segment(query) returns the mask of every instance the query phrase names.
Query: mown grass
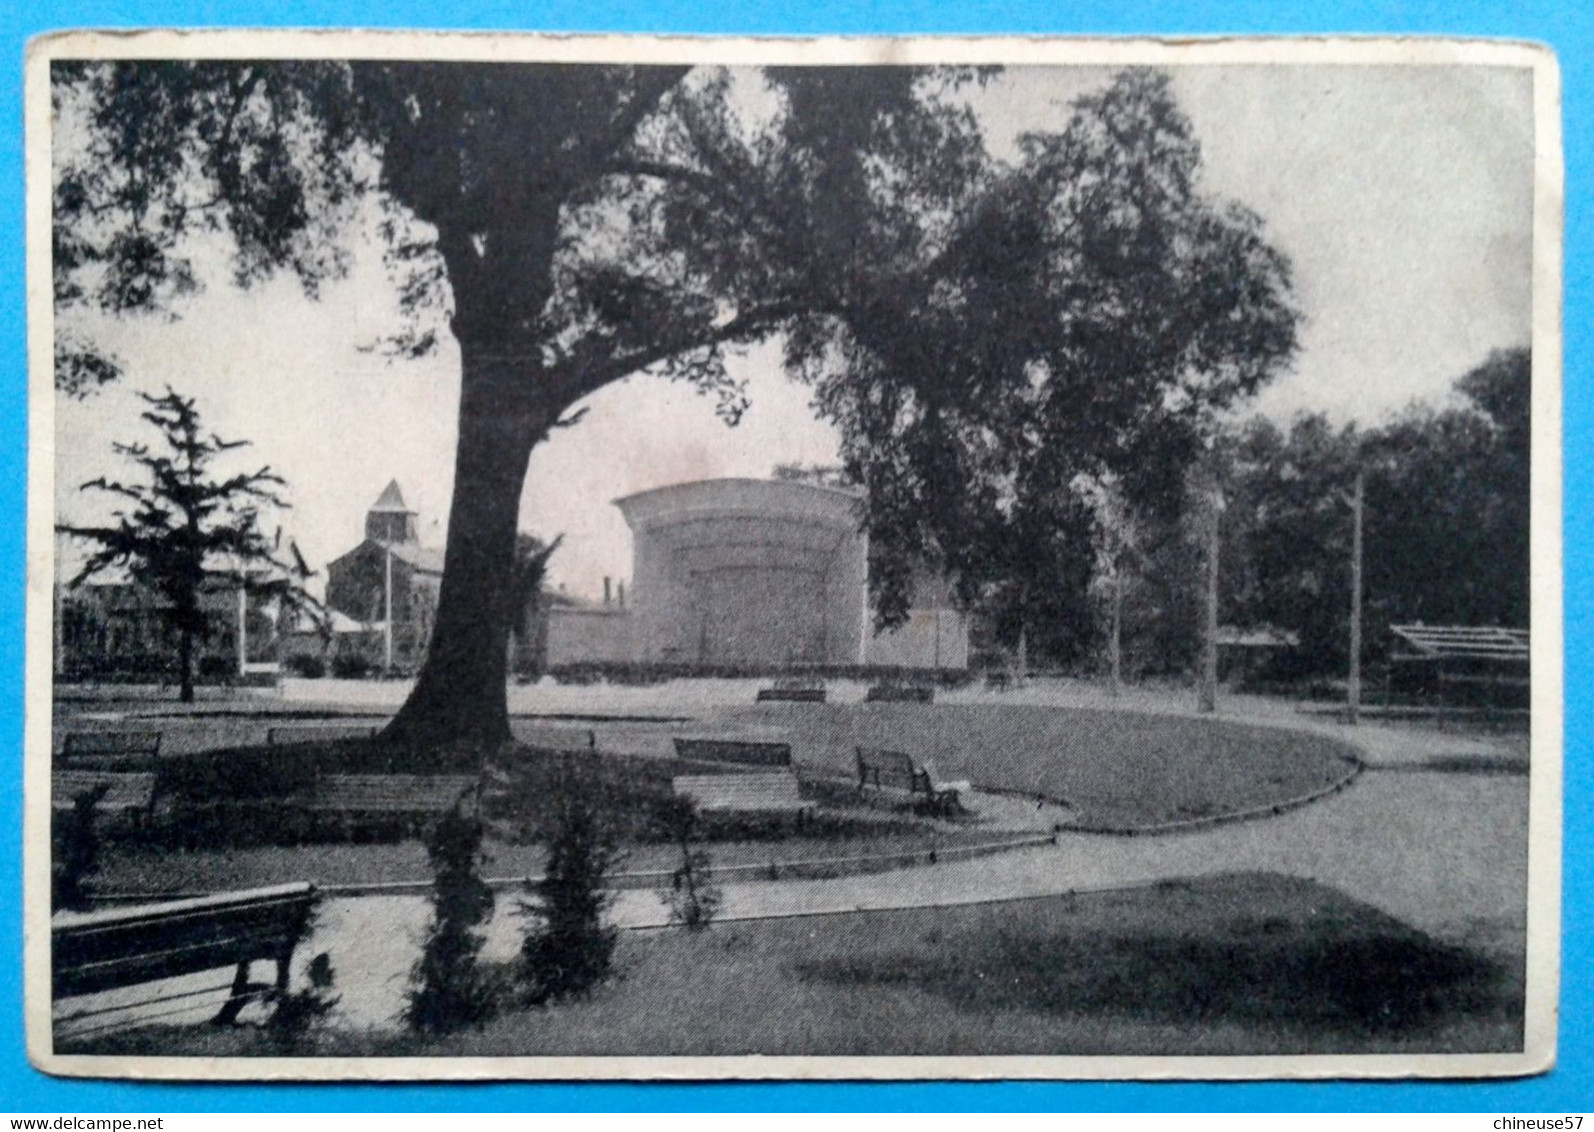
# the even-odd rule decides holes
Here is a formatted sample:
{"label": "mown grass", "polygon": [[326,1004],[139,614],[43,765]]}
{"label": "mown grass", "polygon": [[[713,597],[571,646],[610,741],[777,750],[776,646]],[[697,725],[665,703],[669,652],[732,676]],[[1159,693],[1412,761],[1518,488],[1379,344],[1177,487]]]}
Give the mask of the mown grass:
{"label": "mown grass", "polygon": [[[1521,1048],[1524,1002],[1522,949],[1465,947],[1438,940],[1325,885],[1275,874],[1243,873],[1187,880],[1128,890],[937,909],[914,909],[720,924],[701,932],[666,930],[626,934],[618,955],[623,974],[584,999],[504,1016],[485,1027],[425,1043],[399,1034],[327,1030],[296,1051],[311,1056],[739,1055],[1266,1054],[1504,1051]],[[214,1056],[279,1054],[256,1031],[157,1027],[100,1039],[62,1052]]]}
{"label": "mown grass", "polygon": [[783,728],[797,759],[844,774],[853,770],[856,746],[887,747],[933,763],[939,777],[1061,800],[1076,809],[1075,826],[1082,829],[1134,829],[1265,808],[1325,789],[1346,776],[1354,750],[1326,736],[1217,720],[1097,709],[1014,704],[882,705],[762,705],[727,714],[718,725],[729,732],[748,722]]}

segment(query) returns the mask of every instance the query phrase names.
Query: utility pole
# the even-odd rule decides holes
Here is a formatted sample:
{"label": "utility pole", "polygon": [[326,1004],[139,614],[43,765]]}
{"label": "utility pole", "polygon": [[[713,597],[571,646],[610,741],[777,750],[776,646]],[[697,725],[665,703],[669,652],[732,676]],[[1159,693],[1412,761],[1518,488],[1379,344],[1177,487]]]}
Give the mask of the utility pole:
{"label": "utility pole", "polygon": [[248,652],[247,639],[247,590],[244,573],[240,570],[238,585],[238,620],[237,639],[238,673],[241,678],[247,675]]}
{"label": "utility pole", "polygon": [[1218,678],[1218,605],[1220,524],[1223,502],[1221,491],[1215,487],[1210,491],[1206,555],[1206,583],[1204,629],[1198,707],[1201,712],[1212,713],[1216,711]]}
{"label": "utility pole", "polygon": [[1365,475],[1362,467],[1357,467],[1352,500],[1353,527],[1352,542],[1349,666],[1347,694],[1348,698],[1348,722],[1352,725],[1358,724],[1361,697],[1362,609],[1363,573],[1363,530]]}
{"label": "utility pole", "polygon": [[394,639],[392,589],[393,585],[393,559],[391,545],[385,548],[384,620],[385,624],[385,653],[384,674],[390,674],[393,667]]}
{"label": "utility pole", "polygon": [[1109,648],[1110,674],[1110,695],[1115,698],[1120,695],[1122,678],[1121,665],[1121,637],[1123,586],[1121,564],[1116,564],[1113,571],[1112,580],[1111,613]]}

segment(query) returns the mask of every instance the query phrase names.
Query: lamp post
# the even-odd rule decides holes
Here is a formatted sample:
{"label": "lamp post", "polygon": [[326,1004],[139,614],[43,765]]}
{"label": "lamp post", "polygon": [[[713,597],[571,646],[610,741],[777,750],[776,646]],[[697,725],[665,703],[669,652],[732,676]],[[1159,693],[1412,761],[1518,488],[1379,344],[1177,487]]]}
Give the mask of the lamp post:
{"label": "lamp post", "polygon": [[384,616],[385,640],[384,676],[392,672],[394,647],[392,590],[393,586],[393,558],[391,546],[385,546]]}
{"label": "lamp post", "polygon": [[1347,716],[1349,724],[1356,725],[1359,721],[1362,682],[1361,678],[1363,557],[1363,533],[1365,478],[1364,470],[1358,465],[1351,502],[1353,521],[1352,544],[1349,664],[1347,691]]}
{"label": "lamp post", "polygon": [[1205,573],[1205,598],[1203,642],[1198,701],[1198,709],[1204,713],[1214,713],[1217,707],[1218,667],[1218,625],[1220,522],[1225,503],[1221,488],[1213,485],[1207,493],[1208,513]]}

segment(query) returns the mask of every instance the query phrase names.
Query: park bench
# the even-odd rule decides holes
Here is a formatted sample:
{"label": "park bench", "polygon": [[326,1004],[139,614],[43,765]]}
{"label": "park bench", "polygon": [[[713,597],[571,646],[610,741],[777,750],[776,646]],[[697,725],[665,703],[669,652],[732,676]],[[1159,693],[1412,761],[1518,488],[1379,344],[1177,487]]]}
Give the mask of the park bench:
{"label": "park bench", "polygon": [[[52,991],[56,1000],[235,966],[229,997],[214,1019],[217,1024],[232,1023],[248,1001],[287,988],[291,956],[304,932],[317,893],[310,883],[297,883],[170,902],[57,915],[51,925]],[[276,963],[275,982],[269,985],[249,982],[249,968],[256,960]],[[124,1006],[75,1014],[63,1022],[98,1017]],[[194,991],[139,1004],[145,1006],[194,997]]]}
{"label": "park bench", "polygon": [[882,684],[872,686],[866,691],[865,702],[933,703],[934,688],[924,685],[905,685]]}
{"label": "park bench", "polygon": [[790,770],[775,772],[674,777],[671,787],[678,796],[689,798],[700,811],[742,814],[795,813],[799,819],[812,808],[812,803],[801,797],[798,778]]}
{"label": "park bench", "polygon": [[322,743],[353,739],[373,739],[379,731],[379,725],[333,722],[326,723],[286,724],[269,727],[267,734],[267,744],[274,747],[292,744]]}
{"label": "park bench", "polygon": [[891,794],[905,794],[911,800],[923,799],[923,803],[936,812],[953,812],[958,810],[960,785],[938,785],[927,768],[916,765],[910,755],[896,751],[858,746],[856,750],[859,792],[870,790]]}
{"label": "park bench", "polygon": [[789,767],[793,764],[790,745],[786,743],[756,742],[733,740],[677,737],[673,739],[676,754],[680,759],[707,762],[722,762],[761,767]]}
{"label": "park bench", "polygon": [[328,774],[317,777],[307,791],[290,797],[289,805],[310,813],[333,814],[339,816],[385,816],[411,818],[431,817],[446,812],[467,796],[477,792],[480,780],[473,775],[348,774]]}
{"label": "park bench", "polygon": [[75,769],[95,768],[100,769],[152,770],[162,742],[162,733],[158,731],[75,731],[66,733],[59,761],[64,767]]}
{"label": "park bench", "polygon": [[549,728],[539,727],[530,730],[525,741],[528,746],[541,750],[558,751],[596,751],[596,733],[590,729],[568,728]]}
{"label": "park bench", "polygon": [[1012,689],[1013,681],[1011,675],[1003,671],[994,671],[986,674],[985,679],[985,686],[988,690],[1005,691]]}
{"label": "park bench", "polygon": [[153,819],[156,779],[154,771],[84,770],[57,770],[52,773],[52,809],[56,811],[72,811],[78,798],[104,787],[105,791],[95,806],[95,812],[109,815],[126,816],[135,828],[147,827]]}
{"label": "park bench", "polygon": [[756,694],[756,702],[775,702],[826,703],[826,690],[822,687],[775,687],[759,689]]}

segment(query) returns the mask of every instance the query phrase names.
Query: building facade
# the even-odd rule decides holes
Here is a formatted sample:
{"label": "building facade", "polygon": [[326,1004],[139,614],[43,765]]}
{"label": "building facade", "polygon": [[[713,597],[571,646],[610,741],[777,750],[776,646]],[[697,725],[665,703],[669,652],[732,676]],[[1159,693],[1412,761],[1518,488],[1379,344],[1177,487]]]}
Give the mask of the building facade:
{"label": "building facade", "polygon": [[[608,629],[611,640],[628,644],[628,660],[765,667],[872,664],[911,667],[964,667],[967,662],[967,618],[953,607],[943,585],[921,584],[905,626],[876,635],[868,595],[868,540],[861,527],[861,496],[853,491],[789,480],[715,479],[653,489],[615,501],[633,534],[633,570],[627,634]],[[561,663],[550,646],[549,663]]]}
{"label": "building facade", "polygon": [[443,549],[420,546],[417,536],[416,513],[406,505],[396,480],[388,485],[366,514],[363,541],[328,564],[326,603],[334,615],[334,651],[356,652],[373,667],[414,672],[424,660],[434,622],[443,569]]}

